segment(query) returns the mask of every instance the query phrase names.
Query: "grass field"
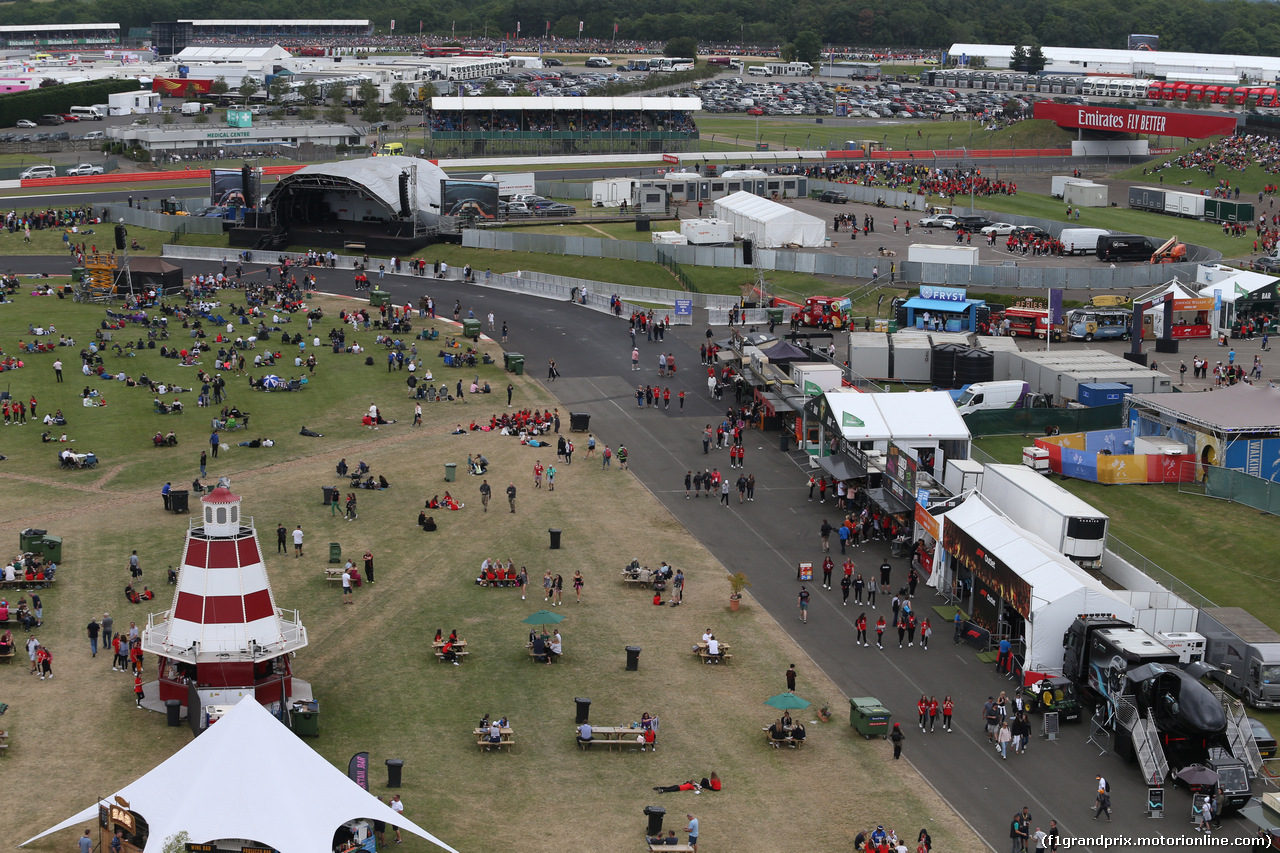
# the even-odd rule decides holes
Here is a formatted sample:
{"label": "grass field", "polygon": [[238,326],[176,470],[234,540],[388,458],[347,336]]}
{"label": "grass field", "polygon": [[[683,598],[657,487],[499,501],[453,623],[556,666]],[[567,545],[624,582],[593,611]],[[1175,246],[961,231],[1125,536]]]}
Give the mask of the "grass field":
{"label": "grass field", "polygon": [[[406,814],[462,851],[637,849],[647,804],[666,805],[669,827],[681,828],[685,810],[697,813],[710,849],[781,849],[793,840],[797,801],[820,785],[822,808],[842,815],[805,828],[806,841],[817,850],[848,849],[855,831],[880,823],[909,832],[926,825],[940,849],[973,850],[983,846],[903,762],[891,762],[887,743],[863,741],[841,722],[844,698],[749,596],[739,613],[728,612],[725,571],[628,473],[587,460],[581,435],[577,465],[560,465],[555,491],[532,489],[533,461],[555,462],[554,454],[490,433],[449,434],[454,426],[504,410],[500,396],[424,405],[424,427],[413,428],[403,373],[387,373],[372,331],[349,332],[347,337],[373,347],[374,365],[318,347],[319,369],[306,390],[295,394],[252,393],[241,376],[230,376],[230,401],[251,414],[252,429],[222,436],[232,446],[209,464],[210,476],[228,476],[257,525],[277,606],[300,611],[311,642],[292,662],[320,700],[320,737],[307,743],[338,767],[359,749],[371,753],[371,789],[384,795],[381,761],[404,759]],[[91,381],[109,405],[82,409],[77,399],[86,380],[71,368],[67,383],[54,384],[49,355],[35,355],[5,379],[15,398],[37,397],[41,413],[61,407],[77,451],[94,450],[102,461],[96,470],[61,471],[37,424],[4,428],[0,534],[13,544],[24,527],[43,527],[66,541],[57,588],[46,592],[40,638],[54,654],[55,681],[31,680],[22,661],[3,669],[7,778],[38,780],[41,793],[11,812],[10,834],[26,839],[152,768],[190,740],[190,732],[133,709],[131,679],[90,656],[83,625],[108,610],[121,630],[147,614],[121,597],[129,551],[137,550],[158,611],[167,606],[166,568],[179,562],[188,519],[163,512],[158,488],[189,483],[208,435],[208,415],[185,393],[186,415],[154,415],[149,391],[102,379]],[[800,752],[767,750],[759,728],[772,719],[761,702],[782,688],[782,672],[791,660],[800,664],[799,696],[834,708],[834,724],[808,723],[809,745]],[[662,719],[658,752],[583,753],[572,744],[574,699],[591,697],[594,724],[628,724],[648,710]],[[85,345],[103,309],[21,295],[0,314],[0,334],[8,347],[33,323],[53,324]],[[548,568],[566,579],[562,609],[506,589],[480,589],[471,581],[484,557],[511,558],[537,581]],[[644,591],[624,588],[616,572],[633,555],[650,566],[665,558],[687,574],[684,607],[654,609]],[[359,491],[359,519],[346,523],[320,503],[320,486],[335,484],[333,465],[363,460],[392,483],[390,491]],[[435,355],[441,344],[419,341],[424,365],[449,384],[477,373],[500,393],[511,378],[517,406],[546,408],[555,402],[531,377],[507,377],[496,366],[453,372]],[[358,562],[366,548],[374,554],[377,582],[360,589],[350,612],[322,576],[331,541]],[[562,613],[565,656],[556,666],[532,666],[526,653],[524,616],[544,607]],[[482,513],[474,477],[445,484],[443,465],[481,451],[489,458],[496,493],[518,484],[517,514],[500,499]],[[136,358],[107,357],[108,368],[189,386],[194,372],[149,350]],[[484,713],[509,716],[518,741],[514,754],[478,752],[470,729]],[[435,628],[460,631],[472,655],[460,668],[437,664],[428,646]],[[699,666],[687,648],[707,626],[734,647],[730,666]],[[725,791],[707,796],[657,795],[650,789],[714,771],[725,780]],[[426,535],[413,523],[424,500],[447,489],[467,504],[461,511],[434,511],[440,530]],[[305,530],[305,557],[276,556],[272,533],[277,523]],[[398,422],[370,432],[357,419],[371,402]],[[31,846],[38,853],[64,850],[80,832],[76,827]],[[353,302],[321,299],[326,315],[312,333],[325,339],[337,311]],[[172,428],[182,442],[177,448],[153,449],[150,435]],[[624,672],[624,645],[642,646],[640,672]],[[564,529],[564,549],[547,551],[547,527]],[[263,436],[277,440],[274,448],[241,448],[236,441]],[[575,570],[587,581],[580,605],[569,587]],[[426,851],[428,844],[408,836],[404,849]],[[323,437],[298,436],[303,423]],[[601,435],[614,447],[625,435]]]}
{"label": "grass field", "polygon": [[[1055,475],[1052,480],[1110,515],[1109,532],[1212,601],[1222,606],[1243,606],[1267,624],[1280,629],[1280,573],[1271,550],[1280,530],[1280,518],[1238,505],[1178,491],[1175,485],[1108,486]],[[1025,436],[999,436],[976,440],[975,445],[1000,461],[1012,463],[1021,462],[1021,448],[1033,442]],[[1250,711],[1271,726],[1280,725],[1280,713],[1262,715]]]}
{"label": "grass field", "polygon": [[984,150],[990,148],[1054,148],[1068,145],[1072,136],[1049,121],[1037,120],[1024,121],[997,131],[988,131],[977,121],[908,122],[872,125],[847,123],[844,119],[825,118],[821,126],[811,117],[717,117],[700,117],[697,122],[702,137],[713,135],[718,141],[735,141],[739,147],[753,148],[758,135],[761,141],[790,149],[843,149],[848,140],[870,140],[882,143],[886,149],[912,151],[954,149]]}
{"label": "grass field", "polygon": [[[10,233],[5,229],[0,229],[0,256],[49,256],[62,255],[66,253],[62,230],[55,229],[32,230],[30,242],[25,242],[23,232]],[[160,255],[163,244],[176,242],[174,232],[160,231],[134,226],[127,226],[131,240],[137,240],[142,249],[132,253],[140,255]],[[92,228],[93,234],[71,235],[77,243],[84,242],[90,247],[96,245],[101,249],[109,247],[114,243],[109,223]],[[188,245],[214,246],[225,247],[230,244],[224,234],[183,234],[178,236],[178,242]]]}
{"label": "grass field", "polygon": [[1212,137],[1184,147],[1174,153],[1158,156],[1144,163],[1116,173],[1112,177],[1122,180],[1130,180],[1153,186],[1164,186],[1170,190],[1187,189],[1211,189],[1217,187],[1222,180],[1227,180],[1232,187],[1239,186],[1242,192],[1241,201],[1257,201],[1257,194],[1264,186],[1280,182],[1280,177],[1254,163],[1242,171],[1219,164],[1213,176],[1200,169],[1186,169],[1174,166],[1163,168],[1164,162],[1171,162],[1179,156],[1218,141],[1221,137]]}
{"label": "grass field", "polygon": [[[1084,208],[1078,221],[1072,218],[1072,226],[1105,228],[1117,231],[1153,236],[1158,243],[1174,234],[1182,241],[1210,247],[1221,251],[1226,258],[1236,258],[1250,255],[1253,237],[1239,238],[1224,236],[1220,225],[1120,207],[1112,208]],[[1048,196],[1020,192],[1015,196],[994,196],[975,199],[975,206],[981,209],[1065,221],[1066,208],[1062,201]],[[956,198],[954,202],[967,204],[968,199]]]}

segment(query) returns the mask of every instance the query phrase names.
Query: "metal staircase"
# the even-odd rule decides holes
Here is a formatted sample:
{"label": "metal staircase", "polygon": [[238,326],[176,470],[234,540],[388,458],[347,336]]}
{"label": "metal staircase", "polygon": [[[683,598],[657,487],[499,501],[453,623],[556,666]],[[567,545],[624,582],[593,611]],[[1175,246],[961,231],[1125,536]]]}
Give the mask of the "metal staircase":
{"label": "metal staircase", "polygon": [[1149,718],[1141,716],[1131,697],[1122,697],[1116,709],[1116,721],[1119,726],[1129,732],[1136,757],[1140,766],[1144,779],[1150,782],[1163,781],[1169,775],[1169,767],[1155,726]]}
{"label": "metal staircase", "polygon": [[1218,685],[1209,685],[1209,689],[1221,703],[1227,719],[1227,736],[1232,755],[1246,762],[1249,767],[1251,777],[1256,777],[1262,768],[1263,760],[1243,705],[1240,701],[1226,693]]}

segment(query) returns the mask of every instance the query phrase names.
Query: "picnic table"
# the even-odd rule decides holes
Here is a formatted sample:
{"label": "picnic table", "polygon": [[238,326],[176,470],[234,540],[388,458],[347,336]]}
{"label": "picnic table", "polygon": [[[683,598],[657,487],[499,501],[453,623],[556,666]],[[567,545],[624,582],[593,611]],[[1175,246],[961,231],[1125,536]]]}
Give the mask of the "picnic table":
{"label": "picnic table", "polygon": [[652,853],[695,853],[694,849],[691,845],[685,844],[667,845],[669,844],[648,844],[648,850]]}
{"label": "picnic table", "polygon": [[647,587],[651,584],[653,572],[646,567],[637,569],[625,568],[621,571],[622,580],[626,583],[633,584],[637,584],[643,587]]}
{"label": "picnic table", "polygon": [[508,727],[501,727],[500,732],[501,741],[495,743],[489,740],[489,729],[485,728],[475,728],[473,731],[477,738],[477,743],[478,747],[488,751],[492,749],[501,749],[505,748],[509,751],[514,745],[514,733],[512,728]]}
{"label": "picnic table", "polygon": [[[643,729],[629,727],[602,727],[592,726],[592,738],[589,744],[579,743],[579,749],[585,749],[588,745],[595,746],[604,746],[605,748],[629,746],[634,746],[636,742],[635,737],[643,735]],[[575,727],[575,737],[578,729]]]}
{"label": "picnic table", "polygon": [[771,735],[768,727],[763,727],[763,732],[766,742],[773,745],[781,745],[785,744],[790,746],[794,749],[804,744],[807,738],[797,739],[791,737],[789,728],[787,731],[787,737],[780,740],[775,740]]}
{"label": "picnic table", "polygon": [[[460,639],[453,643],[453,651],[457,658],[459,663],[464,662],[469,652],[466,648],[467,644],[465,640]],[[432,645],[435,655],[440,662],[445,662],[443,650],[446,641],[433,641]]]}
{"label": "picnic table", "polygon": [[23,589],[27,590],[36,589],[41,589],[49,587],[54,583],[54,579],[50,578],[39,577],[35,579],[28,580],[23,577],[15,577],[13,581],[4,580],[0,580],[0,589]]}
{"label": "picnic table", "polygon": [[723,642],[719,643],[719,647],[721,654],[718,656],[712,656],[708,651],[708,644],[704,641],[700,641],[693,648],[693,655],[709,663],[714,661],[717,662],[729,663],[733,656],[729,652],[729,644]]}

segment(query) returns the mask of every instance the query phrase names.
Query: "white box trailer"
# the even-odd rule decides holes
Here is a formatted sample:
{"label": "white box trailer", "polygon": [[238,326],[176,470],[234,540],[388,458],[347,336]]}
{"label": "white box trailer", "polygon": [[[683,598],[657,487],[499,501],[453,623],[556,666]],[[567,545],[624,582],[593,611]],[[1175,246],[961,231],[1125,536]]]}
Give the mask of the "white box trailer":
{"label": "white box trailer", "polygon": [[531,195],[536,193],[534,172],[524,172],[522,173],[502,173],[486,174],[481,180],[488,182],[496,182],[498,186],[498,193],[500,198],[509,198],[517,194]]}
{"label": "white box trailer", "polygon": [[908,248],[906,261],[913,262],[952,265],[978,266],[978,247],[964,246],[943,246],[924,244],[911,244]]}
{"label": "white box trailer", "polygon": [[1066,204],[1076,207],[1105,208],[1108,204],[1108,186],[1101,184],[1084,181],[1071,182],[1066,186],[1063,198]]}
{"label": "white box trailer", "polygon": [[1204,217],[1205,197],[1197,193],[1177,192],[1165,192],[1165,213],[1175,215],[1192,218],[1200,218]]}
{"label": "white box trailer", "polygon": [[825,362],[793,362],[790,366],[791,378],[804,395],[815,395],[829,391],[838,390],[842,387],[844,375],[842,368],[837,365]]}
{"label": "white box trailer", "polygon": [[1068,176],[1056,175],[1051,177],[1051,195],[1056,198],[1063,198],[1067,184],[1083,181],[1084,179],[1073,176]]}
{"label": "white box trailer", "polygon": [[1025,466],[1016,464],[986,465],[979,488],[979,492],[1015,523],[1039,537],[1065,556],[1085,568],[1101,568],[1109,517],[1051,480]]}
{"label": "white box trailer", "polygon": [[681,232],[687,239],[689,245],[732,245],[734,241],[733,228],[733,223],[726,220],[711,218],[705,219],[687,219],[681,220]]}
{"label": "white box trailer", "polygon": [[635,179],[625,178],[612,178],[592,182],[590,192],[591,206],[596,207],[620,207],[623,202],[631,203],[635,183]]}
{"label": "white box trailer", "polygon": [[952,496],[980,487],[984,466],[980,462],[970,459],[946,459],[943,485]]}

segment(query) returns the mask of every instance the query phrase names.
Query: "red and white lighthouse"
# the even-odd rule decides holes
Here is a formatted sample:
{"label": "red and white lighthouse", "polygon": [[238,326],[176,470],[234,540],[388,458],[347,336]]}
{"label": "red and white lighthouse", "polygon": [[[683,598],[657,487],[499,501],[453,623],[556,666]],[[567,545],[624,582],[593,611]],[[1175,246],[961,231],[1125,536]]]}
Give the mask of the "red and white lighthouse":
{"label": "red and white lighthouse", "polygon": [[307,646],[307,635],[296,611],[279,610],[274,600],[252,519],[241,516],[241,500],[223,481],[202,498],[202,518],[191,518],[172,606],[166,613],[151,615],[141,638],[143,650],[159,657],[159,699],[179,699],[186,705],[194,689],[201,705],[233,703],[239,695],[252,694],[264,706],[288,701],[293,695],[290,653]]}

